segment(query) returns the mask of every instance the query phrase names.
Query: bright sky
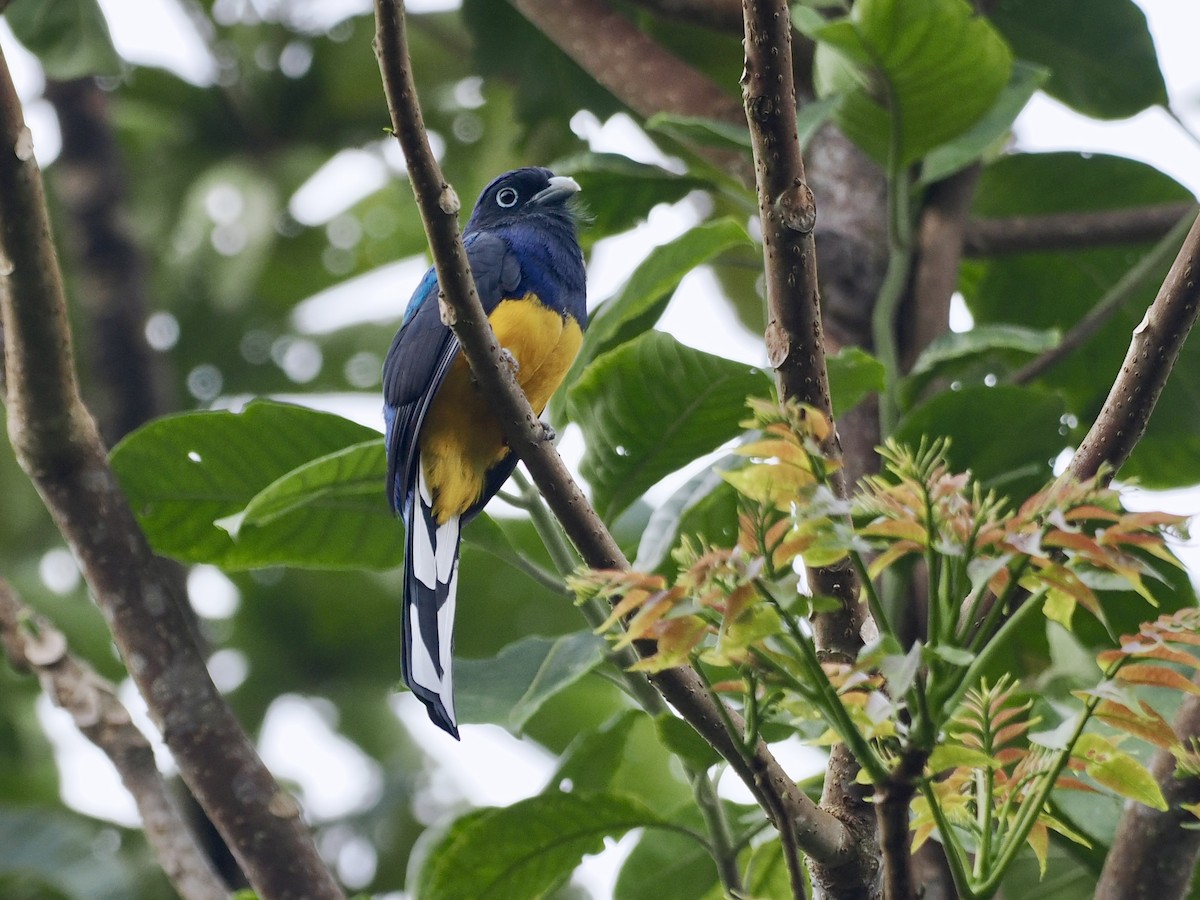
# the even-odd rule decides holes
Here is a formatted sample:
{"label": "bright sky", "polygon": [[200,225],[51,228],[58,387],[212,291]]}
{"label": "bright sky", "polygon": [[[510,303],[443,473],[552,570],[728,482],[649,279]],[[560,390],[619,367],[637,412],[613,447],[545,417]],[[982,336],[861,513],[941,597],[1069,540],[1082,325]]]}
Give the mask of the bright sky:
{"label": "bright sky", "polygon": [[[375,764],[337,733],[332,710],[326,705],[290,695],[279,700],[269,712],[260,745],[265,759],[277,774],[298,784],[308,815],[320,821],[372,803],[382,782]],[[545,750],[490,726],[464,726],[461,744],[428,727],[420,706],[404,693],[393,699],[396,713],[413,724],[412,736],[445,765],[428,787],[431,809],[461,795],[478,804],[506,804],[541,790],[553,764]],[[1096,123],[1038,95],[1016,124],[1019,146],[1029,150],[1078,150],[1111,152],[1149,162],[1200,194],[1200,143],[1162,111],[1154,110],[1121,123]],[[121,54],[135,63],[163,66],[196,83],[211,82],[214,68],[180,6],[170,0],[101,0]],[[300,334],[328,331],[354,321],[393,320],[427,265],[417,260],[397,263],[306,300],[298,305],[294,322]],[[134,807],[104,756],[76,732],[66,715],[43,701],[37,711],[52,733],[67,802],[84,812],[130,824],[137,821]],[[1138,0],[1149,20],[1175,111],[1194,132],[1200,132],[1200,66],[1195,65],[1194,38],[1200,31],[1200,5],[1174,0]],[[711,288],[712,276],[703,269],[688,277],[680,293],[688,300],[667,310],[662,326],[690,345],[757,364],[764,360],[761,342],[742,328]],[[377,189],[403,167],[397,156],[348,151],[329,164],[292,198],[291,210],[302,222],[321,223],[333,218],[355,199]],[[598,244],[589,274],[592,302],[611,293],[652,247],[683,233],[702,214],[693,201],[657,208],[647,223],[633,233]],[[6,25],[0,22],[0,39],[23,98],[39,159],[46,166],[58,153],[58,133],[51,109],[39,98],[43,81],[35,61],[14,44]],[[571,125],[597,149],[618,150],[638,158],[655,159],[654,148],[623,115],[604,124],[583,113]],[[237,589],[216,569],[198,566],[192,577],[209,604],[200,612],[217,620],[232,615],[238,603]],[[292,13],[321,27],[370,8],[370,0],[290,0]],[[617,860],[633,843],[627,837],[619,846],[587,862],[580,878],[599,898],[610,894]],[[337,854],[337,867],[350,886],[367,883],[375,865],[372,848],[350,840]],[[56,549],[42,562],[46,586],[66,593],[76,584],[69,554]],[[1191,514],[1200,509],[1195,491],[1180,491],[1132,498],[1133,504]],[[213,675],[230,689],[246,676],[246,661],[228,650],[213,657]],[[378,427],[378,402],[373,396],[351,402],[342,397],[333,401],[340,411]],[[814,764],[808,750],[785,748],[785,763],[799,777]],[[137,694],[127,684],[122,694],[148,732],[153,733]],[[445,8],[457,5],[453,0],[410,0],[410,8]],[[581,452],[578,437],[567,434],[563,454],[577,459]],[[722,792],[742,800],[747,795],[727,778]],[[1200,556],[1194,547],[1186,550],[1193,572],[1200,571]],[[298,745],[309,749],[302,759],[294,753]]]}

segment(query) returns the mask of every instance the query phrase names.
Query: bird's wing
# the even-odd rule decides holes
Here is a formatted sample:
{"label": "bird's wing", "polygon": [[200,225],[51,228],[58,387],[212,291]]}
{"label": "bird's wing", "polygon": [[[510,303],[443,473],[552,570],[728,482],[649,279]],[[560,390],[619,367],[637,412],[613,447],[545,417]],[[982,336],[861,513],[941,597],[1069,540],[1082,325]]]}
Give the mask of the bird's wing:
{"label": "bird's wing", "polygon": [[[451,330],[442,323],[438,303],[438,284],[435,271],[431,268],[415,291],[407,309],[404,322],[388,352],[383,369],[389,497],[394,512],[403,513],[406,497],[415,486],[419,431],[431,404],[450,366],[459,352],[459,345]],[[511,296],[521,281],[520,264],[503,238],[485,232],[476,232],[467,236],[464,243],[482,305],[488,314],[507,296]]]}

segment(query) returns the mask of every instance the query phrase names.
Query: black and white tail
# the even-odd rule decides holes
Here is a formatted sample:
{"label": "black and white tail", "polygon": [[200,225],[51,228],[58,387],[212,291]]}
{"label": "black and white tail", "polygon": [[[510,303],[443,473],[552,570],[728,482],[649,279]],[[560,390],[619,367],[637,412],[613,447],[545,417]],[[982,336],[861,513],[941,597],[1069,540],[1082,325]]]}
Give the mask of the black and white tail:
{"label": "black and white tail", "polygon": [[460,540],[460,517],[456,515],[439,525],[434,518],[431,496],[422,467],[418,462],[418,489],[411,493],[405,517],[407,528],[404,581],[402,671],[405,683],[425,705],[432,721],[455,738],[459,739],[454,703],[452,665],[453,636]]}

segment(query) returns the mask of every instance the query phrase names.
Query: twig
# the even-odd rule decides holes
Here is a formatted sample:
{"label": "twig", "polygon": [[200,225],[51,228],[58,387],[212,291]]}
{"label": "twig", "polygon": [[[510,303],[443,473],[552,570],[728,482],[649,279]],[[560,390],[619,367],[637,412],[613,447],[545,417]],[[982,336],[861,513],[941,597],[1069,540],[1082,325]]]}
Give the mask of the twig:
{"label": "twig", "polygon": [[34,673],[53,702],[70,713],[80,731],[109,757],[136,803],[149,845],[173,886],[185,900],[221,900],[230,894],[180,814],[155,763],[153,748],[143,734],[134,726],[127,710],[116,697],[116,687],[67,652],[66,639],[51,623],[25,606],[5,579],[0,579],[0,637],[12,667]]}
{"label": "twig", "polygon": [[1006,379],[1010,383],[1020,385],[1027,384],[1047,371],[1080,348],[1118,312],[1123,308],[1142,287],[1148,278],[1157,273],[1172,256],[1188,231],[1197,213],[1193,205],[1177,222],[1163,238],[1113,285],[1088,313],[1077,322],[1057,345],[1031,361]]}
{"label": "twig", "polygon": [[890,900],[912,900],[916,894],[911,862],[910,807],[929,755],[928,751],[910,748],[903,756],[887,782],[876,789],[876,807],[880,830],[880,840],[884,863],[885,896]]}
{"label": "twig", "polygon": [[[751,133],[763,235],[768,314],[766,345],[782,399],[810,404],[832,420],[813,235],[816,218],[816,203],[807,183],[796,129],[789,7],[786,0],[743,0],[746,60],[742,83],[747,121]],[[843,744],[833,748],[822,803],[857,834],[855,862],[838,868],[814,859],[813,876],[829,896],[871,896],[876,855],[874,813],[855,780],[857,765]],[[826,658],[853,661],[862,645],[861,628],[870,617],[861,601],[857,574],[848,560],[836,566],[808,571],[814,593],[838,599],[839,610],[814,616],[813,629],[817,650]],[[848,495],[844,472],[838,467],[829,486],[842,499]],[[832,460],[842,459],[835,428],[823,449]]]}
{"label": "twig", "polygon": [[279,788],[208,675],[204,660],[192,641],[173,582],[164,577],[109,466],[96,427],[80,398],[73,368],[65,300],[31,139],[4,58],[0,51],[0,223],[0,306],[5,328],[8,430],[16,455],[72,549],[128,667],[186,781],[216,825],[259,895],[274,898],[339,898],[342,894],[315,848],[295,800]]}
{"label": "twig", "polygon": [[[413,188],[425,222],[442,293],[444,317],[455,332],[480,388],[497,414],[513,452],[517,454],[586,563],[593,568],[629,568],[627,560],[570,475],[519,388],[482,311],[458,232],[458,200],[444,178],[427,142],[412,77],[405,38],[402,0],[376,0],[376,48],[394,129],[408,163]],[[793,827],[801,844],[812,857],[834,862],[846,859],[853,849],[847,831],[837,819],[817,809],[797,787],[760,740],[754,751],[754,761],[763,767],[765,783],[784,813],[774,820],[777,828]],[[693,669],[684,666],[649,676],[661,695],[730,763],[767,809],[754,774],[727,735],[718,712]]]}
{"label": "twig", "polygon": [[1120,373],[1091,429],[1076,452],[1068,468],[1069,476],[1081,481],[1093,477],[1103,465],[1108,465],[1114,473],[1119,470],[1144,432],[1159,395],[1200,310],[1200,217],[1193,224],[1156,298],[1135,331]]}
{"label": "twig", "polygon": [[1184,201],[1151,205],[1138,208],[971,220],[967,223],[964,239],[964,255],[975,258],[996,256],[1013,253],[1055,251],[1140,243],[1159,239],[1170,230],[1179,219],[1195,207],[1193,202]]}

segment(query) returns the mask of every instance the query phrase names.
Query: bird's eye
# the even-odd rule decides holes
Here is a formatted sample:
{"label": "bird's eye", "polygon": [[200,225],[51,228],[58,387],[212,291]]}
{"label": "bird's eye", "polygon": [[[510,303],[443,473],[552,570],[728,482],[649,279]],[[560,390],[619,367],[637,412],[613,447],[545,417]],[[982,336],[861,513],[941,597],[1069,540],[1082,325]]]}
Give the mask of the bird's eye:
{"label": "bird's eye", "polygon": [[498,205],[504,208],[510,208],[514,206],[518,199],[518,192],[514,189],[510,187],[504,187],[496,194],[496,201]]}

